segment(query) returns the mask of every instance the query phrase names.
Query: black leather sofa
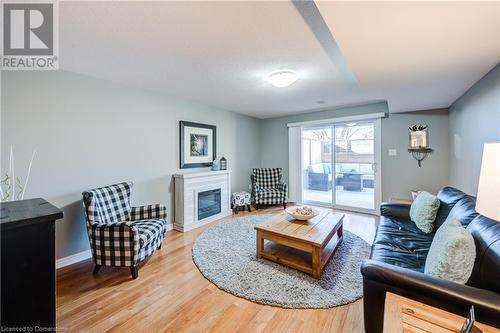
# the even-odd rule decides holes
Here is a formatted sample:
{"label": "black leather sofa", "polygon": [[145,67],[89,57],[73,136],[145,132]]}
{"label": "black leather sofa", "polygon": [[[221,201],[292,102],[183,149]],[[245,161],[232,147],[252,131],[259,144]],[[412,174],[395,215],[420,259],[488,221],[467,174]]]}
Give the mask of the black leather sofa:
{"label": "black leather sofa", "polygon": [[366,333],[383,332],[385,293],[391,292],[464,316],[474,304],[477,321],[500,328],[500,222],[494,221],[475,212],[475,198],[451,187],[445,187],[438,194],[441,204],[437,214],[434,231],[450,216],[459,220],[474,237],[476,248],[476,258],[472,274],[468,282],[464,285],[424,274],[425,261],[434,235],[421,232],[409,218],[409,205],[394,203],[382,203],[381,208],[381,218],[371,252],[370,259],[364,262],[361,269],[363,280],[364,324]]}

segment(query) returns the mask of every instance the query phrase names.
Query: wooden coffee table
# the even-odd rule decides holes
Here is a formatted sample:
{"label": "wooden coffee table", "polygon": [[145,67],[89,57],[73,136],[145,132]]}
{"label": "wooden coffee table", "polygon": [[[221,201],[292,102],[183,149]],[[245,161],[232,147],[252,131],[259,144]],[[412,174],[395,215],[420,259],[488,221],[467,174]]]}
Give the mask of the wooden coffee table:
{"label": "wooden coffee table", "polygon": [[274,216],[270,219],[255,227],[257,239],[257,258],[264,258],[293,268],[304,272],[313,276],[314,278],[319,279],[324,268],[327,264],[342,241],[343,223],[344,214],[322,211],[319,215],[308,221],[302,221],[294,219],[284,212]]}

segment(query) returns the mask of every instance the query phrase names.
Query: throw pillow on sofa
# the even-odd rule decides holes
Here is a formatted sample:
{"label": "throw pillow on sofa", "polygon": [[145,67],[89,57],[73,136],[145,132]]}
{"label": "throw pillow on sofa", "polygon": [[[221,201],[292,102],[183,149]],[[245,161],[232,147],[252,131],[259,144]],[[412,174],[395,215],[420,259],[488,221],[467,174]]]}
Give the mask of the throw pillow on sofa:
{"label": "throw pillow on sofa", "polygon": [[435,196],[425,191],[421,191],[411,205],[410,210],[410,216],[411,220],[415,223],[418,228],[425,233],[431,233],[433,229],[436,216],[438,210],[440,205],[440,200]]}
{"label": "throw pillow on sofa", "polygon": [[468,280],[472,272],[476,255],[476,250],[474,240],[472,236],[462,225],[457,219],[447,219],[437,230],[430,247],[425,264],[424,273],[458,283],[465,284]]}

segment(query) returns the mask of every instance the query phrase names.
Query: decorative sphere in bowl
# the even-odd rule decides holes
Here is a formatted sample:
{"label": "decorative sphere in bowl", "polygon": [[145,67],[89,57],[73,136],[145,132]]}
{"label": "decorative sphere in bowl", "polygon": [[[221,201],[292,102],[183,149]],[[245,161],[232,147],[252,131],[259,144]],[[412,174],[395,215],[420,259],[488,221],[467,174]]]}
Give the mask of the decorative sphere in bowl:
{"label": "decorative sphere in bowl", "polygon": [[296,207],[298,206],[294,207],[290,207],[285,210],[287,214],[298,220],[308,220],[313,218],[319,214],[320,213],[311,207],[303,206]]}

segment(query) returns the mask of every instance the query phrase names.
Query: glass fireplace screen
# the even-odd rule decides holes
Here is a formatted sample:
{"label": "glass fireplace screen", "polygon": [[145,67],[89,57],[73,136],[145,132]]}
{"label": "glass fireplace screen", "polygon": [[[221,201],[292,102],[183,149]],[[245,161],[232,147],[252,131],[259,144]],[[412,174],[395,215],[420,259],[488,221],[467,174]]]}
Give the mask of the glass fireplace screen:
{"label": "glass fireplace screen", "polygon": [[221,189],[216,189],[200,192],[198,192],[198,221],[206,218],[221,213]]}

